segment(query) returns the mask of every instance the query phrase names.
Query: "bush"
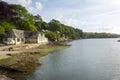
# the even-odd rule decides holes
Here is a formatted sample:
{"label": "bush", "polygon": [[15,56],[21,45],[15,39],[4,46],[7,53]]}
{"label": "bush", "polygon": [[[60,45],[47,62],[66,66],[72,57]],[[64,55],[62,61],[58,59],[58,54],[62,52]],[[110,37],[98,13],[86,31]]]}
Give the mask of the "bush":
{"label": "bush", "polygon": [[55,41],[59,38],[57,38],[57,34],[54,32],[48,31],[50,32],[46,32],[45,35],[50,41]]}

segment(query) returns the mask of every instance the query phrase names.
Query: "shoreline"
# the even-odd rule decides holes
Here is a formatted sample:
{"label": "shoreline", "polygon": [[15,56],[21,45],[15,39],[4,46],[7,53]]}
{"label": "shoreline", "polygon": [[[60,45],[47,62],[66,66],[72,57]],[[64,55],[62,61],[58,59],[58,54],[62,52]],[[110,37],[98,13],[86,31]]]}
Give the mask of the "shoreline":
{"label": "shoreline", "polygon": [[[15,50],[12,50],[12,49],[9,51],[10,52],[5,54],[9,57],[1,58],[0,59],[0,67],[1,67],[0,69],[5,68],[5,72],[4,70],[3,73],[9,73],[7,74],[2,74],[2,70],[0,73],[0,75],[5,75],[16,80],[23,80],[21,79],[14,79],[18,77],[15,77],[15,75],[13,76],[10,75],[9,71],[11,72],[12,70],[13,74],[15,71],[15,73],[17,72],[23,74],[28,74],[34,71],[37,66],[42,65],[37,63],[39,62],[37,62],[38,60],[39,59],[47,55],[56,50],[60,50],[65,48],[69,48],[67,47],[71,46],[64,43],[59,43],[61,44],[55,43],[50,43],[47,45],[37,45],[33,47],[28,48],[30,49],[25,49],[25,48],[21,50],[22,49],[18,50],[19,49]],[[9,46],[3,46],[8,48],[0,48],[0,51],[4,50],[2,51],[4,52],[5,50],[5,52],[9,50],[8,47]],[[22,47],[19,45],[11,45],[14,47],[19,46]],[[17,51],[18,51],[18,53],[14,53]],[[28,45],[32,45],[34,44],[30,44]],[[12,48],[14,49],[16,48]]]}

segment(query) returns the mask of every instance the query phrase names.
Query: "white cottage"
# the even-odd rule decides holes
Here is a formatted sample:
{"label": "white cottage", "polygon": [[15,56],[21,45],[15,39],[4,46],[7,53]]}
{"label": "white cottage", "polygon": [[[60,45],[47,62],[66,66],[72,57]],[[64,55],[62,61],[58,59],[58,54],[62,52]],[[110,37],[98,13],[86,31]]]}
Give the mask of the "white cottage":
{"label": "white cottage", "polygon": [[33,43],[46,44],[48,43],[48,39],[45,37],[44,33],[38,32],[40,31],[35,31],[33,32],[20,30],[12,29],[14,30],[10,30],[10,31],[6,33],[5,38],[3,40],[4,43],[7,44],[16,44],[29,43]]}
{"label": "white cottage", "polygon": [[33,32],[25,32],[25,35],[26,43],[35,43],[44,44],[48,43],[48,39],[46,38],[44,33],[37,31]]}
{"label": "white cottage", "polygon": [[8,44],[20,44],[25,43],[24,31],[23,30],[19,30],[13,29],[14,30],[10,30],[10,31],[6,33],[4,40],[3,38],[3,43]]}

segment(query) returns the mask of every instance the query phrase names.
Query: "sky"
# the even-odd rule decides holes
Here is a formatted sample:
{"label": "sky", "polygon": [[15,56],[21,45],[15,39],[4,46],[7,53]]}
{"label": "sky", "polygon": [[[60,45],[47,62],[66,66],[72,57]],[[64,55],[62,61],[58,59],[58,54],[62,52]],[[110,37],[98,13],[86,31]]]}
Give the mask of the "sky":
{"label": "sky", "polygon": [[33,15],[39,14],[41,15],[44,21],[48,22],[53,19],[56,19],[60,21],[60,22],[73,27],[81,29],[85,32],[103,32],[116,33],[120,34],[120,0],[3,0],[9,3],[18,4],[20,4],[24,6],[30,13],[35,14]]}

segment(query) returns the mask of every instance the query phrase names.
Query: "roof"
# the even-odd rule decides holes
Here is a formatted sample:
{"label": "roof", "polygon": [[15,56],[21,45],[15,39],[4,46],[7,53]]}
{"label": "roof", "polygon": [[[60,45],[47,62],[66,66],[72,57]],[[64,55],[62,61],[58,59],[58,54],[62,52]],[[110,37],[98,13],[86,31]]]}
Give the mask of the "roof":
{"label": "roof", "polygon": [[14,38],[24,38],[25,36],[24,35],[24,31],[22,30],[13,29],[11,30],[8,32],[7,32],[5,37]]}
{"label": "roof", "polygon": [[40,32],[39,31],[35,31],[30,34],[30,38],[37,38],[39,36]]}
{"label": "roof", "polygon": [[41,34],[41,36],[45,35],[41,32],[37,31],[32,32],[30,31],[26,31],[14,29],[10,30],[9,32],[7,32],[5,37],[10,38],[38,38],[39,34]]}

